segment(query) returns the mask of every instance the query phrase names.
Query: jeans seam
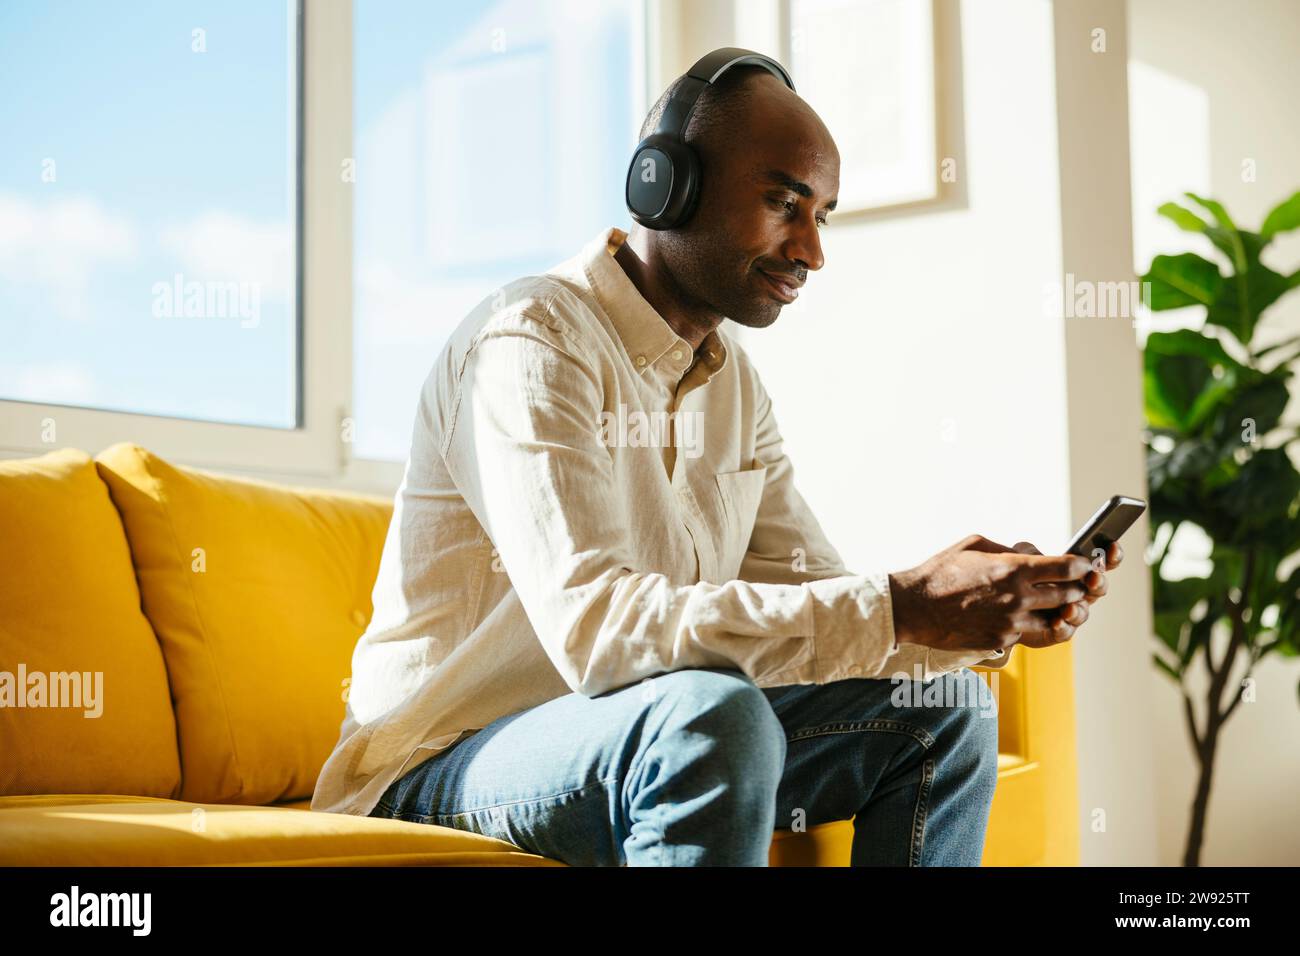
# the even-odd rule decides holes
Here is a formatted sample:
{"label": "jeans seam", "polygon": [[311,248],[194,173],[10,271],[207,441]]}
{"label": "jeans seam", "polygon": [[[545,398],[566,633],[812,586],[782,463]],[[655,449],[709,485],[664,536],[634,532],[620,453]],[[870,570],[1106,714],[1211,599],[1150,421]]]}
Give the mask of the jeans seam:
{"label": "jeans seam", "polygon": [[[423,822],[476,814],[500,808],[542,803],[573,794],[580,794],[598,787],[605,788],[616,776],[612,776],[577,787],[540,797],[532,797],[509,801],[468,809],[464,809],[449,813],[441,813],[425,814],[413,812],[403,812],[399,817],[410,822]],[[411,821],[412,817],[418,819]]]}
{"label": "jeans seam", "polygon": [[879,730],[904,734],[912,737],[928,751],[935,741],[933,736],[923,729],[903,722],[884,719],[868,719],[870,720],[835,722],[801,729],[788,735],[787,742],[791,743],[817,736],[857,732],[865,730]]}
{"label": "jeans seam", "polygon": [[[903,722],[886,719],[875,718],[866,720],[834,722],[801,729],[787,736],[790,743],[815,737],[864,731],[881,731],[897,733],[911,737],[919,743],[925,751],[929,751],[936,739],[924,729]],[[935,762],[927,758],[923,763],[913,819],[908,866],[920,866],[924,842],[925,826],[928,815],[928,796],[933,781]]]}
{"label": "jeans seam", "polygon": [[926,759],[923,764],[922,777],[918,790],[917,803],[914,812],[914,818],[912,834],[911,857],[909,861],[909,866],[920,866],[924,839],[924,830],[928,812],[928,795],[934,772],[934,760]]}

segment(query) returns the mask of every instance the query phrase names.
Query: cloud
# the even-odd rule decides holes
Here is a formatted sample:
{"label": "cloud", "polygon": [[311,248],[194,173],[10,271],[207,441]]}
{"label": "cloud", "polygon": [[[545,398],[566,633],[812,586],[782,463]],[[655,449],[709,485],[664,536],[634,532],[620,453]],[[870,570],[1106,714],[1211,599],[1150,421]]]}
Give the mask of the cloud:
{"label": "cloud", "polygon": [[2,380],[8,383],[5,398],[32,402],[77,405],[93,405],[102,400],[95,380],[87,368],[79,362],[67,361],[54,361],[40,364],[30,364],[18,369],[10,368],[6,370]]}
{"label": "cloud", "polygon": [[[292,285],[293,248],[291,231],[284,222],[258,222],[222,211],[209,211],[186,224],[164,229],[160,237],[161,248],[175,256],[186,281],[251,283],[260,285],[262,299],[286,300]],[[159,280],[170,280],[172,276],[160,276]]]}
{"label": "cloud", "polygon": [[16,195],[0,193],[0,277],[15,284],[35,284],[43,286],[42,295],[56,312],[67,317],[81,320],[91,317],[85,292],[92,275],[102,267],[134,260],[138,253],[136,230],[128,220],[112,215],[93,199],[82,197],[59,198],[49,202],[30,201]]}

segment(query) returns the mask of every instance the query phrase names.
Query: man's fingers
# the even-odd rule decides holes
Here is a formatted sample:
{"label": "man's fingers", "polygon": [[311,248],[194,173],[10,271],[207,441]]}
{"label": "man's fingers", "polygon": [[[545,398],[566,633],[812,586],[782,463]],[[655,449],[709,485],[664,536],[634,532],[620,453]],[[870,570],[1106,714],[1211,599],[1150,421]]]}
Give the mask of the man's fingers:
{"label": "man's fingers", "polygon": [[1123,552],[1118,542],[1112,542],[1109,548],[1107,558],[1107,570],[1112,570],[1119,565],[1123,558]]}
{"label": "man's fingers", "polygon": [[1012,550],[1018,553],[1031,554],[1043,554],[1040,550],[1030,542],[1021,541],[1013,546]]}
{"label": "man's fingers", "polygon": [[1058,608],[1076,602],[1084,601],[1088,595],[1087,589],[1081,584],[1072,584],[1048,582],[1034,585],[1026,596],[1025,607],[1036,609]]}
{"label": "man's fingers", "polygon": [[1027,580],[1034,583],[1049,581],[1081,581],[1092,569],[1091,562],[1084,556],[1067,554],[1047,556],[1023,555],[1024,573]]}
{"label": "man's fingers", "polygon": [[1076,629],[1086,622],[1089,616],[1089,605],[1085,602],[1075,602],[1067,605],[1058,616],[1062,620]]}
{"label": "man's fingers", "polygon": [[1018,643],[1022,644],[1028,647],[1039,649],[1055,646],[1069,640],[1073,635],[1072,631],[1067,635],[1062,637],[1053,635],[1047,632],[1037,632],[1024,634]]}
{"label": "man's fingers", "polygon": [[1011,552],[1013,549],[999,543],[986,538],[981,535],[973,535],[966,539],[965,550],[973,550],[991,553],[1002,553]]}
{"label": "man's fingers", "polygon": [[1024,625],[1020,632],[1019,643],[1036,648],[1050,647],[1068,640],[1074,635],[1076,627],[1058,617],[1050,620],[1040,612],[1034,612],[1036,616]]}

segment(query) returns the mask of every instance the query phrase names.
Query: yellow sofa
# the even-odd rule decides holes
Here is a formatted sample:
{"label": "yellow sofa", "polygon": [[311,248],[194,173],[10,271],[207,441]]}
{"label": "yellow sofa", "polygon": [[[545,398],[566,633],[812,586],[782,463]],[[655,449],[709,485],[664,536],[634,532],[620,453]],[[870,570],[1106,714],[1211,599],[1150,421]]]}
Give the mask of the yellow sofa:
{"label": "yellow sofa", "polygon": [[[316,774],[335,743],[346,700],[352,649],[371,617],[370,593],[391,511],[391,501],[366,495],[279,486],[172,465],[134,444],[121,443],[92,456],[71,448],[0,466],[0,866],[97,865],[394,865],[553,866],[564,865],[474,833],[399,821],[309,811]],[[1001,770],[984,858],[985,865],[1077,863],[1069,646],[1018,657],[992,676],[1000,700]],[[770,852],[772,865],[845,865],[853,826],[843,821],[796,832],[776,830]]]}

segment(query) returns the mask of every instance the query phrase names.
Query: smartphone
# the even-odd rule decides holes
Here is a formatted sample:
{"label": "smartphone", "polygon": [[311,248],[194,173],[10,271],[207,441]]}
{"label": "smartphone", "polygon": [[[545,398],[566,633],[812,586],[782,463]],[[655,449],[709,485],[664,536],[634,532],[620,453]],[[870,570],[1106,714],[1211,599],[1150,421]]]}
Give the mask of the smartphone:
{"label": "smartphone", "polygon": [[1095,561],[1097,549],[1101,551],[1104,565],[1104,556],[1109,544],[1119,539],[1146,509],[1146,502],[1142,499],[1120,495],[1115,495],[1102,505],[1074,536],[1064,552],[1083,556]]}

